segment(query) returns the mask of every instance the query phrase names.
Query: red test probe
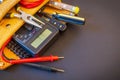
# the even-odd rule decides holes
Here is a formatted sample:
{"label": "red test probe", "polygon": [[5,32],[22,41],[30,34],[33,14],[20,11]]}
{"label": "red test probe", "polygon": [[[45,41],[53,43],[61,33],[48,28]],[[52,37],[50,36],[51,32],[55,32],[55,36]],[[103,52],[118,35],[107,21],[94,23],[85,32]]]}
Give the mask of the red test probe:
{"label": "red test probe", "polygon": [[37,62],[41,62],[52,61],[50,62],[61,59],[61,58],[65,58],[64,57],[52,56],[44,56],[46,57],[42,57],[32,58],[28,58],[24,59],[12,60],[6,61],[12,64],[17,64],[24,63]]}

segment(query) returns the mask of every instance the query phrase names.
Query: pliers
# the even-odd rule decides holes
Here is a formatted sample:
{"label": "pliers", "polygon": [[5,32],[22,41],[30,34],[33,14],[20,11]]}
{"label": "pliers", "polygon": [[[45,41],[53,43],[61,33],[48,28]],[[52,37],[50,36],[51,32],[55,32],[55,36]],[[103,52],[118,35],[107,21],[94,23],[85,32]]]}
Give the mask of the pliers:
{"label": "pliers", "polygon": [[19,18],[23,20],[27,23],[33,25],[37,27],[41,28],[43,27],[39,24],[45,25],[46,24],[33,16],[24,12],[25,11],[20,10],[20,7],[17,7],[16,10],[21,14],[15,13],[6,13],[8,14],[4,17],[7,18],[11,18],[15,17]]}

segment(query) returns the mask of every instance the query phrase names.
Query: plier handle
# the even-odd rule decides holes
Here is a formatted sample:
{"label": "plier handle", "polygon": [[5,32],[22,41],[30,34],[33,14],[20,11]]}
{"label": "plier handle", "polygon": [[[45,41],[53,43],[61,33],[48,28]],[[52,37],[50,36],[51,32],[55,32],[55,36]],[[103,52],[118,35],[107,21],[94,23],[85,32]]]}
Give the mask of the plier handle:
{"label": "plier handle", "polygon": [[[45,25],[45,23],[36,18],[34,16],[31,15],[26,13],[26,12],[22,11],[23,10],[17,9],[18,12],[19,12],[19,14],[18,13],[9,13],[5,16],[5,18],[13,18],[13,17],[16,17],[19,18],[25,21],[26,23],[33,25],[40,28],[42,28],[40,24]],[[39,23],[41,23],[39,24]]]}

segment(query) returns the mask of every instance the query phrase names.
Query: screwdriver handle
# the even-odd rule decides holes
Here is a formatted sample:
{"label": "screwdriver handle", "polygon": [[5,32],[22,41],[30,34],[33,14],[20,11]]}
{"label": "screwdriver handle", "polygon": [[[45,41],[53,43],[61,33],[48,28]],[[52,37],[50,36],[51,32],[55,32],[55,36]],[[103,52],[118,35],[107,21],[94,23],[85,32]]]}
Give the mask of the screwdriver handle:
{"label": "screwdriver handle", "polygon": [[67,10],[76,14],[78,14],[80,10],[79,7],[71,5],[64,3],[56,1],[50,0],[49,3],[49,5],[58,9],[62,9]]}
{"label": "screwdriver handle", "polygon": [[18,5],[15,5],[15,10],[18,11],[20,10],[20,4],[16,4]]}
{"label": "screwdriver handle", "polygon": [[59,20],[65,21],[65,22],[77,24],[82,25],[86,24],[85,23],[85,18],[84,18],[73,16],[68,15],[64,14],[56,14],[58,13],[52,15],[52,16]]}
{"label": "screwdriver handle", "polygon": [[14,13],[7,13],[4,18],[10,18],[14,17]]}

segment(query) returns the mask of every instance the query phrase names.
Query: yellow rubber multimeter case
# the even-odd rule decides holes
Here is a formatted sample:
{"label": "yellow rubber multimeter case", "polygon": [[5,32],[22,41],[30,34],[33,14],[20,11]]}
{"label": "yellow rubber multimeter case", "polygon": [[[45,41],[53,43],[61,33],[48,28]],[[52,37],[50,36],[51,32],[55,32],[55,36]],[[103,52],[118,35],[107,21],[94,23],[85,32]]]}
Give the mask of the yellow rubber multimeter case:
{"label": "yellow rubber multimeter case", "polygon": [[[0,24],[0,49],[2,46],[7,40],[8,39],[24,24],[24,21],[22,19],[14,18],[9,19],[3,18],[6,13],[9,12],[15,12],[15,10],[13,6],[17,4],[20,0],[4,0],[6,1],[2,1],[4,2],[0,4],[0,9],[2,12],[0,14],[0,21],[1,19]],[[39,11],[39,9],[45,5],[49,0],[44,0],[43,3],[38,6],[34,8],[28,9],[25,8],[20,6],[22,8],[20,9],[27,13],[33,15],[38,11]],[[15,56],[17,55],[9,50],[10,49],[5,48],[4,52],[6,56],[6,57],[10,58],[19,59],[19,57],[17,56]],[[3,60],[2,59],[0,56],[0,70],[3,70],[12,65],[13,64],[8,63]],[[4,11],[3,9],[4,7]]]}

